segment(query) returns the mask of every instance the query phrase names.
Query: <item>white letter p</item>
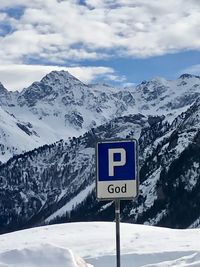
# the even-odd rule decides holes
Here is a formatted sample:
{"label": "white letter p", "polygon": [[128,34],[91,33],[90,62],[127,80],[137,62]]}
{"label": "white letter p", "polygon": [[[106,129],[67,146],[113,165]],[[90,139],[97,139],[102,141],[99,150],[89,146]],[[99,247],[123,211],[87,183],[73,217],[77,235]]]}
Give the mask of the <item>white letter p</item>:
{"label": "white letter p", "polygon": [[[124,148],[114,148],[112,149],[108,149],[108,157],[109,163],[108,161],[109,176],[114,176],[114,167],[119,166],[124,166],[126,163],[126,152]],[[120,154],[120,159],[119,161],[115,161],[114,158],[114,154]]]}

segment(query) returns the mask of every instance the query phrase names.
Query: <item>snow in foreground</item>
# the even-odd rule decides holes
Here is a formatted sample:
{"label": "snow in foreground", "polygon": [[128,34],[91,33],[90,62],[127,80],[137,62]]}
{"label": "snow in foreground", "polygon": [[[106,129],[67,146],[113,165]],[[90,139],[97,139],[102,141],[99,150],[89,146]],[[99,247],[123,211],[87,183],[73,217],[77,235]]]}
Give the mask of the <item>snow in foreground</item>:
{"label": "snow in foreground", "polygon": [[[8,234],[0,235],[0,267],[84,267],[88,266],[101,267],[112,267],[116,266],[115,257],[115,223],[102,222],[89,223],[74,223],[50,226],[35,228]],[[126,224],[121,224],[121,267],[138,267],[142,266],[149,267],[200,267],[200,229],[180,230],[174,230],[155,227]]]}

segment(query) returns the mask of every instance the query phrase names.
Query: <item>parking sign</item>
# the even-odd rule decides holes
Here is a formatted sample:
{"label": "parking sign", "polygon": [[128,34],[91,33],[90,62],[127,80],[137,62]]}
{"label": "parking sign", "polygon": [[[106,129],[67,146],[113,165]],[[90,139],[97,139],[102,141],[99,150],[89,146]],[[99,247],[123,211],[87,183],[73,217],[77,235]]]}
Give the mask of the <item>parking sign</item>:
{"label": "parking sign", "polygon": [[97,143],[96,152],[96,178],[97,199],[130,199],[136,197],[138,193],[138,150],[137,141],[134,139],[130,140],[110,141],[103,141]]}

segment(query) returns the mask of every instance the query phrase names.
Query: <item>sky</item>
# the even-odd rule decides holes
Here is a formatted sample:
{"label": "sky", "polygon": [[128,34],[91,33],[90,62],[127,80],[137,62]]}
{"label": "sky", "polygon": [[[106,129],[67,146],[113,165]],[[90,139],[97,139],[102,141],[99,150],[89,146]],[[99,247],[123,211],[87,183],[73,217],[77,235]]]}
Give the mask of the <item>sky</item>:
{"label": "sky", "polygon": [[132,85],[160,76],[167,79],[175,79],[183,73],[200,74],[200,0],[194,0],[170,0],[166,1],[156,0],[30,0],[0,0],[0,80],[8,90],[20,90],[29,85],[34,81],[39,80],[46,74],[53,70],[67,70],[85,83],[94,83],[98,82],[111,84],[119,87]]}

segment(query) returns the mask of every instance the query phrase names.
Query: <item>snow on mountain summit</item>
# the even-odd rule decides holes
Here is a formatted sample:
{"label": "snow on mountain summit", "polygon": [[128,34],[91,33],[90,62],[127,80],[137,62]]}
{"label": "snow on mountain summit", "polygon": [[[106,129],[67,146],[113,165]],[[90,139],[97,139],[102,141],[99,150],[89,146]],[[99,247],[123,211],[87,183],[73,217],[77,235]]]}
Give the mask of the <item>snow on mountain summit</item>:
{"label": "snow on mountain summit", "polygon": [[85,85],[83,83],[67,72],[65,71],[52,71],[52,72],[48,74],[39,82],[35,82],[30,86],[29,87],[24,89],[18,99],[18,101],[19,105],[23,106],[24,105],[30,106],[34,106],[37,102],[43,99],[48,100],[46,101],[51,101],[57,98],[59,95],[64,96],[67,92],[69,90],[73,91],[78,86],[80,87]]}
{"label": "snow on mountain summit", "polygon": [[85,84],[78,79],[72,75],[67,71],[52,71],[43,78],[42,78],[41,82],[46,83],[44,84],[49,84],[51,86],[61,85],[64,84],[65,86],[70,84],[72,85],[79,84],[83,85]]}
{"label": "snow on mountain summit", "polygon": [[181,75],[180,75],[179,79],[186,79],[195,78],[200,79],[200,76],[195,75],[186,73],[185,73]]}

